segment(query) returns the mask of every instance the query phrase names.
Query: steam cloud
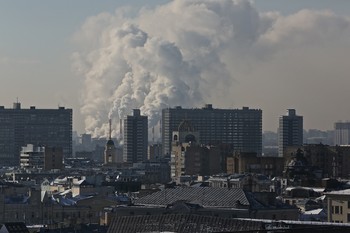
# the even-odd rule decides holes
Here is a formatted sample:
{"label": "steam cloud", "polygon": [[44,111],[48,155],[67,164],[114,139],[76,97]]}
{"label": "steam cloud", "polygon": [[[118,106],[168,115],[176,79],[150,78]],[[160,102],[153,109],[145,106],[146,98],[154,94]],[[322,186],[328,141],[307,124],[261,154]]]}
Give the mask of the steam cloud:
{"label": "steam cloud", "polygon": [[[304,10],[288,16],[283,16],[277,12],[260,13],[250,1],[212,0],[174,0],[167,4],[151,9],[143,9],[130,19],[127,9],[118,9],[115,14],[105,13],[89,18],[75,36],[80,48],[73,56],[74,67],[84,79],[84,87],[82,93],[82,113],[85,118],[86,131],[96,136],[106,136],[108,132],[108,116],[118,122],[131,112],[133,108],[140,108],[142,114],[148,115],[150,127],[156,125],[160,119],[161,109],[180,105],[186,107],[197,107],[206,103],[221,105],[232,105],[235,91],[244,80],[243,76],[254,78],[258,76],[252,69],[256,66],[260,69],[283,54],[289,53],[297,48],[301,50],[309,46],[317,48],[327,41],[337,40],[337,44],[348,43],[345,39],[349,34],[349,19],[327,11],[318,11]],[[117,128],[114,133],[115,137],[119,131]]]}

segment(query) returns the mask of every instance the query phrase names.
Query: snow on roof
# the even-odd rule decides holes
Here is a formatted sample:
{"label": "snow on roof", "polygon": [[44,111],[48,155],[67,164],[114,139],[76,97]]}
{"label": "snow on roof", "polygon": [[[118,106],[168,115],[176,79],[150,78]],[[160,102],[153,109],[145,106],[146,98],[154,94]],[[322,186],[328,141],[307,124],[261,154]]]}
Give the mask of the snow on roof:
{"label": "snow on roof", "polygon": [[294,189],[300,189],[313,190],[315,192],[324,192],[325,190],[325,188],[321,187],[305,187],[300,186],[296,187],[288,187],[287,186],[286,191],[290,191]]}
{"label": "snow on roof", "polygon": [[344,189],[346,190],[332,191],[327,193],[327,194],[338,195],[350,195],[350,189]]}
{"label": "snow on roof", "polygon": [[59,194],[59,195],[63,196],[67,194],[71,193],[71,189],[68,189],[64,191]]}
{"label": "snow on roof", "polygon": [[323,210],[323,212],[325,211],[321,208],[317,209],[311,210],[308,211],[305,211],[304,214],[309,215],[319,215]]}

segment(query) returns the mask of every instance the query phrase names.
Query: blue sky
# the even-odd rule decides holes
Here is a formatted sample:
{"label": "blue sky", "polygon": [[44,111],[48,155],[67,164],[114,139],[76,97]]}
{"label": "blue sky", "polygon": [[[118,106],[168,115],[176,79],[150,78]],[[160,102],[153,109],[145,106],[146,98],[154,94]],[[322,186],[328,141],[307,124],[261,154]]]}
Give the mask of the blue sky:
{"label": "blue sky", "polygon": [[[79,98],[80,87],[83,83],[72,70],[71,57],[77,46],[72,40],[73,36],[81,27],[87,18],[103,12],[109,12],[113,14],[118,7],[129,6],[139,9],[144,6],[150,8],[169,2],[164,0],[141,1],[137,0],[103,0],[99,1],[85,0],[62,0],[58,1],[48,0],[32,0],[28,1],[10,0],[0,0],[0,101],[0,105],[10,107],[17,97],[24,108],[34,105],[40,108],[53,108],[60,104],[74,109],[74,128],[81,133],[84,129],[83,119],[79,112],[81,104]],[[286,1],[280,0],[256,0],[255,5],[260,12],[271,11],[277,11],[284,15],[293,14],[303,9],[322,10],[328,9],[339,15],[350,16],[350,0],[337,0],[333,1],[325,0]],[[265,129],[274,129],[276,124],[267,121]],[[321,124],[310,125],[310,128],[321,128]],[[343,115],[333,120],[344,119]],[[275,112],[266,116],[274,117]]]}

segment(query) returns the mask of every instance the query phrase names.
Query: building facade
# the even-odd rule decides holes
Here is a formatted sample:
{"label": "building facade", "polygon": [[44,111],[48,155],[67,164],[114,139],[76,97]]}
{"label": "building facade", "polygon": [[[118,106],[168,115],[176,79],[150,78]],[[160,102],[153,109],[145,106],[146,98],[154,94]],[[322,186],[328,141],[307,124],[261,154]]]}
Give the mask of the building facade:
{"label": "building facade", "polygon": [[284,157],[266,156],[257,156],[256,153],[243,153],[237,152],[231,156],[227,156],[227,168],[226,172],[229,174],[240,173],[238,174],[247,173],[252,173],[263,174],[269,176],[280,176],[283,174],[284,164]]}
{"label": "building facade", "polygon": [[22,168],[29,169],[40,169],[47,170],[58,169],[62,169],[63,167],[63,152],[62,148],[49,147],[41,146],[36,146],[32,144],[28,144],[22,148],[20,155],[20,165]]}
{"label": "building facade", "polygon": [[142,162],[147,160],[148,135],[148,120],[147,116],[142,116],[139,109],[133,109],[133,116],[127,116],[124,120],[124,137],[123,158],[124,162],[133,163]]}
{"label": "building facade", "polygon": [[279,120],[278,139],[278,153],[279,157],[283,157],[283,155],[284,151],[287,146],[302,146],[303,142],[303,117],[301,116],[296,115],[296,113],[295,109],[288,109],[287,111],[287,115],[284,115],[280,116]]}
{"label": "building facade", "polygon": [[307,171],[307,174],[317,177],[320,182],[320,178],[341,178],[348,179],[350,176],[350,147],[346,146],[332,146],[320,144],[306,144],[302,146],[291,146],[286,148],[284,155],[285,173],[288,170],[296,174],[300,177],[303,171]]}
{"label": "building facade", "polygon": [[219,146],[204,145],[199,142],[199,132],[195,130],[190,121],[185,120],[180,123],[177,131],[173,132],[172,142],[171,161],[171,173],[172,177],[178,178],[183,175],[210,175],[224,172],[225,170],[221,168],[224,162],[225,164],[225,155],[223,152],[224,150]]}
{"label": "building facade", "polygon": [[44,166],[44,170],[60,169],[58,170],[60,170],[64,168],[63,163],[63,149],[59,147],[45,147]]}
{"label": "building facade", "polygon": [[149,160],[156,160],[160,158],[162,158],[162,145],[160,144],[153,144],[148,146],[148,156],[147,156]]}
{"label": "building facade", "polygon": [[173,131],[176,131],[180,123],[184,120],[189,120],[197,131],[199,132],[199,141],[203,144],[210,145],[214,145],[222,143],[233,145],[235,151],[254,152],[261,154],[262,146],[262,110],[258,109],[250,109],[247,107],[243,107],[243,109],[214,109],[211,104],[207,104],[204,108],[189,109],[185,109],[180,106],[173,108],[162,109],[162,137],[163,153],[166,157],[170,156]]}
{"label": "building facade", "polygon": [[327,193],[326,192],[327,204],[328,208],[327,209],[327,218],[328,222],[343,223],[350,223],[350,189],[345,189],[347,190],[334,191]]}
{"label": "building facade", "polygon": [[22,109],[20,103],[14,103],[13,109],[8,109],[3,106],[0,106],[0,165],[9,166],[18,166],[19,162],[21,147],[28,144],[43,145],[51,147],[61,147],[65,157],[72,157],[72,109],[65,109],[64,107],[60,107],[57,109],[36,109],[33,105],[28,109]]}
{"label": "building facade", "polygon": [[337,122],[335,123],[334,124],[334,133],[335,131],[334,140],[334,144],[337,145],[350,145],[350,122]]}

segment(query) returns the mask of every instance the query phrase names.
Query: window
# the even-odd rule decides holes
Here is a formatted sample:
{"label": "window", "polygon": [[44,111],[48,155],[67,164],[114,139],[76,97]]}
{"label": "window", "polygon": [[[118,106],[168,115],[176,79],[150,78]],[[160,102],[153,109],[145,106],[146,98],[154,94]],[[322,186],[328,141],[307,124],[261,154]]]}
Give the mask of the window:
{"label": "window", "polygon": [[335,206],[335,214],[339,214],[339,206]]}

